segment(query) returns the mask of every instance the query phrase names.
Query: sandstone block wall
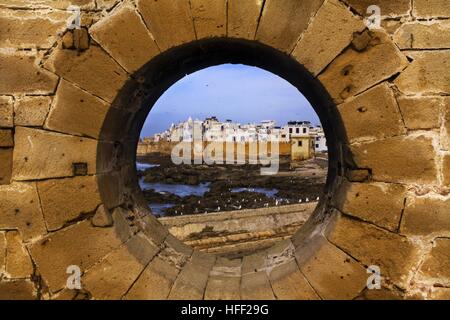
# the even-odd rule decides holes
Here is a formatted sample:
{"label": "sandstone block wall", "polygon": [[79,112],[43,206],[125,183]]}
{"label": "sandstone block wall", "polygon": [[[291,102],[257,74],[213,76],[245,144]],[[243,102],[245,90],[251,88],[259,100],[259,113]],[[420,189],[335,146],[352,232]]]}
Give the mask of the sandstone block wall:
{"label": "sandstone block wall", "polygon": [[[197,1],[191,0],[66,0],[48,1],[0,0],[0,207],[0,299],[33,299],[232,298],[305,299],[404,298],[441,299],[449,297],[448,240],[450,236],[450,84],[449,3],[445,0],[357,0],[260,0]],[[301,86],[294,78],[309,79],[312,91],[328,92],[332,104],[323,105],[310,96],[327,131],[333,133],[332,177],[327,186],[328,200],[321,203],[310,221],[293,237],[263,251],[234,262],[193,250],[175,238],[146,211],[135,180],[134,158],[139,129],[158,94],[183,75],[218,61],[245,62],[267,68]],[[363,23],[367,7],[374,3],[381,8],[381,28],[368,30]],[[383,290],[368,290],[366,266],[380,266]],[[67,269],[72,264],[82,271],[82,290],[71,290],[66,287]],[[68,5],[80,6],[81,29],[67,30]],[[296,77],[283,69],[295,60],[306,67],[310,74]],[[222,55],[206,54],[211,46]],[[267,59],[270,53],[282,59]]]}

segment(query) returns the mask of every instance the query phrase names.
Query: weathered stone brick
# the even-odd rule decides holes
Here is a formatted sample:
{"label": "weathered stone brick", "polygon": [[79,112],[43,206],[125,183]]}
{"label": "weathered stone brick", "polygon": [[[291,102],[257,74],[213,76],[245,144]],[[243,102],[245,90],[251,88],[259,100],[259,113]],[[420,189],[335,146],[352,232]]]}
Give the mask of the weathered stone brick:
{"label": "weathered stone brick", "polygon": [[397,48],[387,35],[379,32],[369,32],[370,40],[364,50],[359,46],[351,47],[347,49],[331,63],[323,73],[319,77],[319,79],[328,91],[337,104],[341,103],[348,98],[361,92],[399,72],[407,66],[407,59]]}
{"label": "weathered stone brick", "polygon": [[0,185],[10,184],[12,173],[13,153],[13,150],[14,149],[11,148],[7,149],[0,149]]}
{"label": "weathered stone brick", "polygon": [[97,7],[99,8],[103,8],[108,10],[121,1],[119,0],[96,0]]}
{"label": "weathered stone brick", "polygon": [[73,50],[65,50],[60,46],[55,49],[43,66],[71,82],[86,90],[92,94],[100,97],[109,102],[112,102],[119,91],[125,83],[128,77],[126,72],[99,47],[91,45],[89,49],[81,52]]}
{"label": "weathered stone brick", "polygon": [[392,90],[386,84],[382,84],[373,88],[338,106],[339,112],[343,121],[348,139],[352,142],[369,138],[382,138],[394,136],[406,133],[400,112]]}
{"label": "weathered stone brick", "polygon": [[73,31],[73,47],[79,51],[87,50],[89,48],[90,44],[90,38],[87,29],[84,27],[80,28],[78,28],[74,30]]}
{"label": "weathered stone brick", "polygon": [[227,34],[229,37],[242,38],[253,40],[255,36],[259,18],[261,13],[262,7],[264,1],[252,1],[232,0],[228,0],[228,22],[227,20],[228,27]]}
{"label": "weathered stone brick", "polygon": [[421,198],[409,198],[406,205],[401,228],[401,232],[406,234],[423,235],[427,235],[433,233],[444,233],[450,231],[450,218],[449,214],[450,210],[450,200],[443,200],[427,198]]}
{"label": "weathered stone brick", "polygon": [[316,14],[324,0],[308,0],[304,1],[288,0],[284,1],[270,0],[266,0],[256,35],[257,40],[274,47],[285,52],[290,53],[296,44],[300,36],[307,28],[310,18]]}
{"label": "weathered stone brick", "polygon": [[241,274],[242,263],[242,259],[238,258],[232,259],[233,260],[223,257],[218,256],[220,257],[217,257],[216,262],[211,272],[211,274],[221,274],[234,275],[236,276]]}
{"label": "weathered stone brick", "polygon": [[[330,243],[321,236],[315,236],[301,246],[296,249],[296,257],[300,270],[322,299],[352,299],[358,295],[366,286],[367,274],[363,267],[351,257]],[[341,289],[346,287],[346,291]]]}
{"label": "weathered stone brick", "polygon": [[0,209],[0,229],[18,229],[24,240],[29,240],[32,238],[45,234],[46,230],[42,214],[39,203],[39,199],[36,188],[35,183],[14,183],[4,186],[0,186]]}
{"label": "weathered stone brick", "polygon": [[372,289],[367,289],[356,299],[359,300],[402,300],[402,295],[400,294],[395,290],[389,289],[382,286],[381,289],[371,290]]}
{"label": "weathered stone brick", "polygon": [[135,234],[137,233],[136,229],[133,224],[129,218],[134,216],[133,212],[122,208],[123,207],[118,207],[113,210],[112,215],[113,222],[114,228],[123,241],[125,242]]}
{"label": "weathered stone brick", "polygon": [[450,17],[450,5],[447,0],[414,0],[414,8],[413,12],[414,16],[419,17]]}
{"label": "weathered stone brick", "polygon": [[49,230],[55,230],[63,227],[66,223],[78,218],[87,213],[94,212],[101,201],[95,176],[88,176],[84,177],[76,177],[64,179],[45,180],[37,183],[37,186],[46,223]]}
{"label": "weathered stone brick", "polygon": [[15,125],[20,126],[42,126],[49,111],[50,105],[52,101],[51,97],[45,96],[30,96],[28,97],[24,97],[17,100],[14,105],[14,121]]}
{"label": "weathered stone brick", "polygon": [[134,284],[125,297],[125,299],[140,300],[156,300],[167,299],[173,284],[179,272],[179,270],[171,264],[157,257],[155,257],[149,264],[138,279]]}
{"label": "weathered stone brick", "polygon": [[120,64],[130,73],[137,71],[140,67],[146,63],[152,58],[160,52],[149,32],[135,9],[130,5],[122,5],[119,9],[115,10],[111,15],[92,26],[89,31],[93,38]]}
{"label": "weathered stone brick", "polygon": [[376,0],[343,0],[353,8],[360,14],[364,16],[368,16],[367,10],[369,6],[374,5],[380,7],[382,16],[395,16],[408,15],[410,9],[410,4],[411,4],[410,0],[398,0],[394,1]]}
{"label": "weathered stone brick", "polygon": [[348,181],[353,182],[364,182],[368,181],[370,177],[370,173],[369,170],[365,169],[353,169],[351,170],[347,170],[345,174],[345,178],[346,177]]}
{"label": "weathered stone brick", "polygon": [[33,284],[30,280],[16,280],[12,281],[0,281],[0,300],[32,300],[36,299],[36,290]]}
{"label": "weathered stone brick", "polygon": [[123,182],[120,172],[112,172],[110,173],[97,175],[99,190],[101,190],[101,198],[107,209],[112,209],[122,204],[124,200],[123,189],[124,189]]}
{"label": "weathered stone brick", "polygon": [[236,276],[211,275],[208,280],[204,299],[207,300],[240,300],[240,285],[241,281],[240,277]]}
{"label": "weathered stone brick", "polygon": [[432,97],[410,97],[402,96],[397,98],[397,99],[406,127],[411,130],[428,129],[438,128],[440,125],[440,107],[443,102],[442,98]]}
{"label": "weathered stone brick", "polygon": [[87,174],[93,174],[96,170],[96,146],[97,144],[95,140],[56,133],[41,130],[22,127],[17,127],[15,133],[15,143],[13,165],[13,178],[16,180],[22,180],[73,176],[73,163],[87,163]]}
{"label": "weathered stone brick", "polygon": [[[372,225],[338,215],[336,215],[327,232],[327,238],[334,244],[365,265],[375,265],[380,267],[382,277],[387,278],[397,285],[402,288],[406,287],[409,272],[416,263],[417,255],[413,244],[409,242],[406,238],[398,235],[378,228]],[[367,281],[367,274],[365,278]]]}
{"label": "weathered stone brick", "polygon": [[100,262],[88,270],[82,279],[82,286],[91,294],[94,299],[109,300],[113,299],[116,300],[121,299],[139,276],[142,271],[148,263],[158,251],[157,247],[153,246],[142,234],[138,234],[118,249],[113,252]]}
{"label": "weathered stone brick", "polygon": [[[79,266],[82,271],[88,269],[103,257],[122,244],[122,240],[114,228],[95,228],[86,220],[52,234],[36,243],[30,244],[30,251],[38,269],[48,285],[51,292],[57,291],[65,286],[68,276],[66,272],[68,266],[73,265]],[[49,257],[57,257],[57,259],[49,259]]]}
{"label": "weathered stone brick", "polygon": [[433,278],[435,283],[442,285],[450,285],[450,239],[444,238],[434,240],[434,245],[430,253],[421,267],[420,272],[424,277]]}
{"label": "weathered stone brick", "polygon": [[244,300],[276,300],[272,290],[266,271],[259,271],[245,274],[243,273],[241,281],[241,298]]}
{"label": "weathered stone brick", "polygon": [[6,234],[7,249],[6,256],[6,272],[8,277],[13,278],[25,278],[30,277],[33,273],[33,266],[29,255],[22,243],[22,239],[18,231],[8,231]]}
{"label": "weathered stone brick", "polygon": [[335,199],[337,208],[342,212],[370,222],[395,232],[398,229],[405,199],[405,187],[395,184],[373,183],[344,183],[337,192]]}
{"label": "weathered stone brick", "polygon": [[82,28],[77,28],[73,30],[69,30],[63,34],[61,40],[61,44],[63,49],[68,49],[77,50],[80,52],[88,49],[90,45],[90,37],[86,27],[80,27]]}
{"label": "weathered stone brick", "polygon": [[41,12],[30,10],[4,10],[0,19],[0,27],[2,30],[2,37],[0,40],[0,45],[3,47],[28,48],[50,48],[56,42],[58,35],[66,29],[66,20],[72,15],[68,12],[60,11]]}
{"label": "weathered stone brick", "polygon": [[411,95],[420,93],[425,94],[432,93],[450,93],[450,50],[428,51],[408,52],[407,54],[414,60],[406,70],[402,72],[395,82],[400,91],[407,95]]}
{"label": "weathered stone brick", "polygon": [[[354,32],[360,32],[366,28],[361,18],[354,16],[343,4],[336,0],[332,0],[326,2],[318,11],[308,28],[299,41],[292,54],[295,59],[301,63],[314,75],[318,74],[352,41]],[[338,23],[336,20],[337,16],[339,19]]]}
{"label": "weathered stone brick", "polygon": [[387,19],[381,21],[381,26],[388,34],[393,35],[394,35],[396,31],[400,28],[402,24],[401,20],[387,20]]}
{"label": "weathered stone brick", "polygon": [[205,300],[240,300],[241,267],[242,263],[241,259],[236,259],[230,260],[222,257],[218,257],[214,266],[210,273],[204,297]]}
{"label": "weathered stone brick", "polygon": [[74,49],[74,36],[73,32],[69,31],[68,31],[64,33],[61,40],[63,49]]}
{"label": "weathered stone brick", "polygon": [[445,185],[450,186],[450,155],[446,155],[444,158],[443,163],[443,171],[444,181],[443,181]]}
{"label": "weathered stone brick", "polygon": [[269,277],[273,291],[277,299],[286,300],[316,300],[320,298],[314,291],[300,271],[295,260],[276,267],[269,272]]}
{"label": "weathered stone brick", "polygon": [[395,137],[377,141],[355,145],[351,147],[354,160],[358,167],[372,169],[372,175],[374,180],[388,182],[434,183],[437,179],[437,169],[434,161],[435,157],[435,151],[430,138],[422,136],[416,137]]}
{"label": "weathered stone brick", "polygon": [[445,150],[450,151],[450,97],[445,97],[443,98],[443,102],[444,126],[444,136],[442,140],[442,145],[444,149]]}
{"label": "weathered stone brick", "polygon": [[63,79],[58,87],[55,99],[50,111],[44,127],[48,129],[66,133],[85,135],[96,138],[99,137],[109,106],[106,102],[76,87]]}
{"label": "weathered stone brick", "polygon": [[189,0],[181,0],[177,1],[167,0],[153,1],[139,0],[137,5],[150,31],[155,38],[156,42],[161,50],[166,50],[174,46],[180,45],[184,43],[192,41],[196,39],[193,22],[190,10]]}
{"label": "weathered stone brick", "polygon": [[0,127],[10,128],[13,127],[14,115],[13,102],[13,98],[9,96],[0,96]]}
{"label": "weathered stone brick", "polygon": [[182,242],[171,234],[169,233],[165,239],[164,244],[165,242],[165,245],[182,254],[187,256],[191,256],[193,252],[193,248],[189,246]]}
{"label": "weathered stone brick", "polygon": [[21,52],[17,52],[12,54],[0,53],[0,94],[48,94],[54,92],[57,82],[57,76],[39,67],[36,63],[36,59],[33,55]]}
{"label": "weathered stone brick", "polygon": [[4,129],[0,129],[0,147],[13,147],[14,145],[12,130]]}
{"label": "weathered stone brick", "polygon": [[195,27],[196,33],[198,39],[210,37],[217,37],[226,36],[227,30],[227,0],[218,0],[213,2],[206,0],[190,0],[193,19]]}
{"label": "weathered stone brick", "polygon": [[446,301],[450,300],[450,289],[446,288],[434,288],[433,293],[432,291],[429,297],[429,298],[433,300],[446,300]]}
{"label": "weathered stone brick", "polygon": [[170,293],[169,299],[176,300],[186,300],[184,299],[193,300],[202,299],[204,294],[210,270],[214,264],[216,258],[212,255],[208,255],[198,252],[194,252],[191,260],[184,266],[176,280]]}
{"label": "weathered stone brick", "polygon": [[394,41],[398,44],[401,49],[429,49],[450,48],[450,22],[445,22],[437,21],[431,24],[419,22],[408,24],[403,24],[397,31],[394,36]]}
{"label": "weathered stone brick", "polygon": [[265,269],[266,265],[267,252],[263,251],[260,251],[253,254],[244,256],[242,264],[242,274],[244,274],[256,272]]}
{"label": "weathered stone brick", "polygon": [[65,301],[72,300],[76,300],[79,295],[80,297],[81,293],[79,290],[75,289],[68,289],[66,288],[62,290],[53,295],[51,295],[50,299],[52,300]]}

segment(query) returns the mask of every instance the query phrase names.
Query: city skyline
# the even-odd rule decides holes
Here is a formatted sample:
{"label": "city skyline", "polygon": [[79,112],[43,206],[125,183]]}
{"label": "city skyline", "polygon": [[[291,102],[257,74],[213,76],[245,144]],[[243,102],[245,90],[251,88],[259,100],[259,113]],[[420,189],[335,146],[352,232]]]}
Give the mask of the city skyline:
{"label": "city skyline", "polygon": [[231,119],[242,124],[253,123],[269,119],[274,120],[279,124],[286,123],[291,120],[300,120],[309,121],[314,125],[321,125],[318,117],[311,105],[303,95],[293,86],[285,80],[269,72],[259,68],[242,65],[225,64],[204,69],[187,76],[176,83],[165,92],[155,104],[148,116],[141,132],[141,138],[149,136],[163,131],[169,127],[171,123],[180,123],[189,117],[201,119],[214,115],[221,119]]}
{"label": "city skyline", "polygon": [[286,122],[281,124],[277,122],[272,119],[260,119],[259,121],[255,121],[246,123],[237,122],[232,119],[220,119],[214,115],[210,115],[202,119],[191,117],[193,116],[188,116],[188,118],[177,122],[173,122],[166,128],[158,132],[153,133],[147,136],[141,136],[141,138],[151,138],[155,136],[163,133],[169,130],[172,126],[176,126],[181,125],[186,122],[190,120],[196,122],[198,121],[203,122],[208,119],[215,118],[218,122],[223,123],[229,122],[243,127],[252,125],[257,126],[264,124],[266,122],[274,122],[274,126],[277,128],[282,128],[286,126],[292,122],[308,124],[309,123],[311,127],[318,127],[322,128],[321,124],[316,124],[312,123],[308,120],[292,119]]}

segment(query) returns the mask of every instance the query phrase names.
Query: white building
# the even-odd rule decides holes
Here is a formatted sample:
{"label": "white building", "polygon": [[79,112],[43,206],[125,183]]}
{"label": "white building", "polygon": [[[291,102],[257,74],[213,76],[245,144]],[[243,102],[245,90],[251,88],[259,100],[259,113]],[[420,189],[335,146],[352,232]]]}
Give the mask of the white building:
{"label": "white building", "polygon": [[153,140],[156,141],[164,141],[179,142],[184,141],[191,142],[195,139],[200,139],[210,142],[246,142],[269,141],[290,142],[292,136],[313,136],[315,140],[315,147],[316,151],[323,152],[327,151],[326,139],[321,126],[313,127],[309,121],[289,121],[288,124],[282,127],[277,127],[275,121],[271,120],[264,120],[259,124],[251,123],[243,125],[229,120],[222,122],[213,116],[205,119],[204,121],[198,120],[193,120],[191,117],[186,121],[171,125],[169,129],[162,133],[155,134]]}

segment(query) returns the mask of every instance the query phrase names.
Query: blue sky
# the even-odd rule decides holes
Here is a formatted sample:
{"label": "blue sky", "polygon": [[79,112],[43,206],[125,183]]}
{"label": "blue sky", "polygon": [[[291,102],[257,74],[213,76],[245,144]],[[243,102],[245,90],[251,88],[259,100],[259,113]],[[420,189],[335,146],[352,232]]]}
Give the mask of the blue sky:
{"label": "blue sky", "polygon": [[222,120],[231,119],[236,122],[245,123],[259,122],[263,120],[276,120],[278,126],[282,126],[290,120],[308,120],[315,124],[320,124],[319,120],[314,110],[304,96],[294,87],[283,79],[269,72],[259,68],[242,65],[225,64],[200,70],[181,79],[168,89],[160,98],[149,113],[141,133],[141,137],[149,136],[155,133],[164,131],[170,124],[186,120],[189,116],[200,119],[210,116],[215,116]]}

